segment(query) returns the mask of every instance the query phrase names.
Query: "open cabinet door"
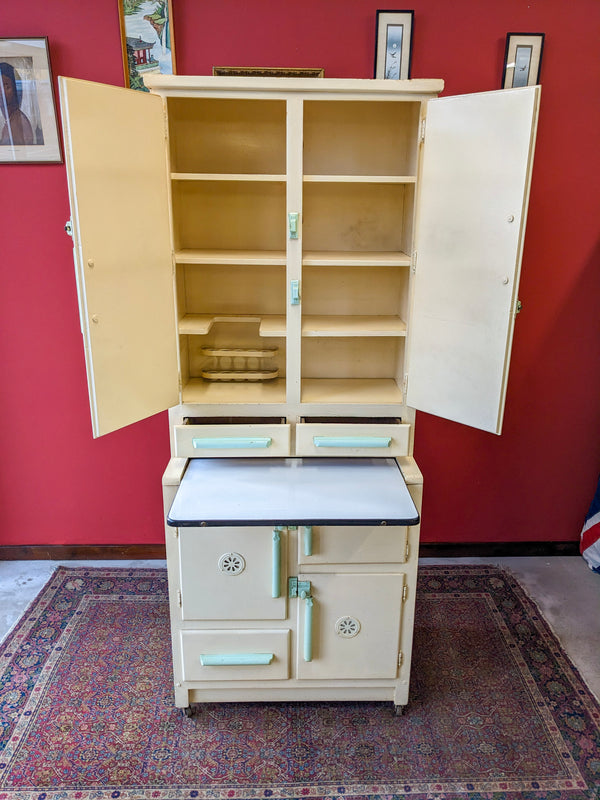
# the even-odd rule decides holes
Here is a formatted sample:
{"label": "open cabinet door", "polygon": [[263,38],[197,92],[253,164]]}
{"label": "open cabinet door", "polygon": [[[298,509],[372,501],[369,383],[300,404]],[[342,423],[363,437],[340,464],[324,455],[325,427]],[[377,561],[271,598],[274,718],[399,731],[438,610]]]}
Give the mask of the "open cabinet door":
{"label": "open cabinet door", "polygon": [[161,98],[147,93],[60,77],[60,92],[74,243],[74,254],[94,437],[99,436],[178,404],[178,366],[167,182],[165,128]]}
{"label": "open cabinet door", "polygon": [[407,402],[412,407],[491,432],[500,433],[502,421],[515,314],[539,100],[539,86],[520,89],[436,99],[428,102],[417,222],[416,263],[408,345],[408,371]]}

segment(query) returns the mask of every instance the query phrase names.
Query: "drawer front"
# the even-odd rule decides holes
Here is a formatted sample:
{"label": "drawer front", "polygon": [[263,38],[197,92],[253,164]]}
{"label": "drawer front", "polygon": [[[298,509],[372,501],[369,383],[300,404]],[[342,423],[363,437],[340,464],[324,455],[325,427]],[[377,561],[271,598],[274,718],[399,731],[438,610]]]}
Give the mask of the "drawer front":
{"label": "drawer front", "polygon": [[176,456],[189,458],[216,457],[234,457],[238,456],[253,457],[284,457],[290,455],[290,424],[263,425],[180,425],[174,427]]}
{"label": "drawer front", "polygon": [[296,454],[302,456],[322,456],[383,457],[408,455],[410,424],[406,423],[332,423],[299,423],[296,428]]}
{"label": "drawer front", "polygon": [[324,564],[375,564],[404,563],[407,558],[407,546],[408,528],[396,526],[379,526],[375,527],[359,526],[313,526],[312,528],[301,526],[298,530],[298,564],[308,571],[312,566]]}
{"label": "drawer front", "polygon": [[184,630],[181,634],[183,676],[185,681],[236,680],[280,680],[289,678],[289,650],[290,630],[212,630],[202,631]]}

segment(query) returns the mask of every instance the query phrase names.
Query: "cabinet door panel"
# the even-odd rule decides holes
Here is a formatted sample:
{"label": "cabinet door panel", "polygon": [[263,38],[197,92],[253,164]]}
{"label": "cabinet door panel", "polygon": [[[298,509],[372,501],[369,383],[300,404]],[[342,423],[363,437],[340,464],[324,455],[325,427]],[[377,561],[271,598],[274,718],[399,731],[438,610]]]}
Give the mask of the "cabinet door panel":
{"label": "cabinet door panel", "polygon": [[178,373],[174,297],[167,188],[166,153],[162,102],[158,96],[77,80],[60,78],[60,84],[67,169],[73,226],[75,262],[94,436],[102,435],[172,406],[178,402]]}
{"label": "cabinet door panel", "polygon": [[313,602],[312,613],[312,661],[304,660],[305,638],[311,634],[306,625],[305,600],[292,601],[298,603],[297,673],[300,679],[396,679],[398,665],[398,655],[404,574],[345,575],[339,574],[312,574],[302,576],[302,580],[310,579]]}
{"label": "cabinet door panel", "polygon": [[401,563],[406,562],[407,537],[408,531],[407,527],[391,526],[370,527],[366,526],[313,526],[308,534],[306,527],[300,526],[298,538],[298,562],[301,568],[310,570],[311,566],[325,564],[378,564]]}
{"label": "cabinet door panel", "polygon": [[[285,619],[287,586],[284,566],[286,562],[286,534],[280,534],[279,553],[274,552],[272,528],[236,528],[179,528],[181,582],[182,592],[182,619],[187,620],[263,620]],[[273,582],[278,584],[279,597],[273,597]]]}
{"label": "cabinet door panel", "polygon": [[501,429],[523,242],[539,99],[539,86],[521,89],[437,99],[428,102],[420,198],[417,221],[417,256],[414,295],[408,338],[408,404],[418,409],[499,434]]}

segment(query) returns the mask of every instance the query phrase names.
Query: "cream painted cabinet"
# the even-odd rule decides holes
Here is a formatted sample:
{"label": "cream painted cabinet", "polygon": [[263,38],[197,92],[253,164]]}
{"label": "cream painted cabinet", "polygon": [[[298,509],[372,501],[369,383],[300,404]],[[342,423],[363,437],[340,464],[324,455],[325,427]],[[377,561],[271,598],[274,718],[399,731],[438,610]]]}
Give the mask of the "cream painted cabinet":
{"label": "cream painted cabinet", "polygon": [[[420,510],[421,477],[412,458],[416,408],[499,434],[501,428],[517,296],[540,87],[440,98],[440,80],[397,81],[149,76],[150,94],[60,78],[76,269],[94,436],[101,435],[169,407],[172,457],[164,482],[166,514],[191,460],[248,459],[249,470],[273,459],[395,459]],[[288,519],[283,509],[271,519],[208,527],[166,527],[177,705],[200,699],[229,699],[390,697],[400,706],[407,700],[419,526],[378,527],[343,513],[336,519]],[[300,659],[306,623],[301,603],[283,593],[266,607],[258,586],[268,582],[272,526],[282,527],[285,550],[280,575],[319,584],[312,617],[313,660]],[[197,661],[207,647],[225,655],[238,635],[248,651],[274,653],[271,664],[206,665]],[[219,559],[229,553],[228,567],[244,562],[240,575],[219,572]],[[365,663],[372,648],[386,654],[378,667]],[[312,551],[306,542],[305,527],[312,530]],[[359,597],[358,607],[337,600]]]}

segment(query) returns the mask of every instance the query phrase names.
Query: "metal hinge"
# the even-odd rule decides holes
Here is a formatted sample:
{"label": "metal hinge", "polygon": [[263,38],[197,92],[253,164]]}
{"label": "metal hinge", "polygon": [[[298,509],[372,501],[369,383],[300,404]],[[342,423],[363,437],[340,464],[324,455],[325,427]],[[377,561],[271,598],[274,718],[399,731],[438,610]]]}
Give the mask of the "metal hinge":
{"label": "metal hinge", "polygon": [[402,388],[403,392],[403,400],[405,400],[407,395],[408,385],[408,373],[404,373]]}
{"label": "metal hinge", "polygon": [[420,125],[419,140],[419,144],[423,143],[425,138],[426,124],[426,118],[422,119]]}
{"label": "metal hinge", "polygon": [[72,221],[70,218],[65,224],[64,229],[67,234],[71,237],[73,237],[73,228]]}
{"label": "metal hinge", "polygon": [[521,300],[517,299],[515,307],[514,316],[516,317],[521,311],[523,306]]}
{"label": "metal hinge", "polygon": [[410,546],[409,540],[408,542],[407,540],[406,547],[405,558],[407,562],[409,560]]}
{"label": "metal hinge", "polygon": [[178,605],[181,609],[182,605],[182,595],[181,590],[177,590],[177,599]]}
{"label": "metal hinge", "polygon": [[164,132],[164,137],[166,141],[168,138],[168,118],[167,109],[163,107]]}
{"label": "metal hinge", "polygon": [[404,585],[402,593],[402,602],[406,601],[407,596],[408,592],[408,586],[406,585]]}
{"label": "metal hinge", "polygon": [[403,654],[401,650],[398,655],[398,666],[402,666],[403,658]]}
{"label": "metal hinge", "polygon": [[411,269],[413,274],[417,273],[416,272],[417,262],[417,252],[415,249],[412,254],[411,265]]}

